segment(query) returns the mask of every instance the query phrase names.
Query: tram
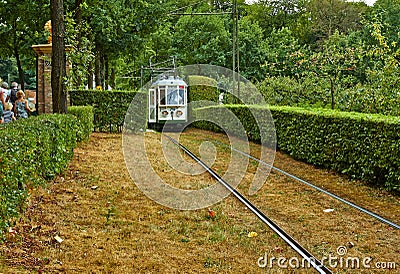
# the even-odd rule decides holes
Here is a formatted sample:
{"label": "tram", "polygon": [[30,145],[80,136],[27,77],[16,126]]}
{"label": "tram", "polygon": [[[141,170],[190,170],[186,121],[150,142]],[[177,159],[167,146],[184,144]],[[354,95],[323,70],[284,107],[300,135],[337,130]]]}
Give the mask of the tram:
{"label": "tram", "polygon": [[188,113],[187,100],[188,102],[187,90],[188,86],[179,76],[163,76],[152,83],[148,91],[148,128],[160,130],[166,123],[170,126],[174,126],[178,128],[183,128],[188,121]]}

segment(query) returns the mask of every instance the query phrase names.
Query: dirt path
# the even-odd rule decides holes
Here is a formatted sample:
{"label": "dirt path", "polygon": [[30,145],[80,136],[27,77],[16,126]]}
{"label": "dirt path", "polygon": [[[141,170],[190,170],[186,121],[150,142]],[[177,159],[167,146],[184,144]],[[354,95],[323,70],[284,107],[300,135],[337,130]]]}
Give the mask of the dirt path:
{"label": "dirt path", "polygon": [[[121,135],[94,133],[88,142],[77,148],[69,170],[47,188],[36,190],[32,193],[27,211],[14,228],[17,233],[8,233],[6,243],[0,246],[0,273],[199,273],[293,273],[293,268],[301,258],[274,233],[257,219],[234,198],[230,197],[211,207],[216,214],[213,218],[206,209],[191,211],[179,211],[159,205],[145,196],[132,181],[125,166],[121,145]],[[334,273],[400,273],[400,232],[377,221],[283,175],[272,172],[262,189],[255,195],[249,197],[263,212],[283,228],[318,258],[331,257]],[[295,161],[286,155],[277,152],[275,166],[327,189],[398,223],[400,219],[400,198],[326,171]],[[155,171],[166,180],[181,178],[160,157],[159,134],[148,134],[146,140]],[[198,146],[202,138],[211,137],[226,141],[224,136],[191,129],[182,137],[189,148]],[[229,151],[220,150],[221,159],[215,163],[216,168],[222,170]],[[251,162],[244,180],[250,181],[257,165]],[[280,268],[276,259],[262,268],[265,256],[269,263],[272,257],[287,259]],[[202,175],[202,184],[208,184],[212,182],[208,175]],[[396,266],[396,270],[376,270],[377,266],[391,267]],[[336,250],[340,247],[346,247],[346,254],[339,256]],[[313,273],[307,269],[297,269],[295,273]],[[360,265],[351,270],[351,265],[357,259]],[[252,152],[257,154],[258,146],[252,144]],[[249,183],[244,182],[238,189],[244,190]],[[249,232],[256,232],[257,236],[249,238]],[[327,209],[334,209],[330,212],[323,212]],[[369,262],[363,265],[363,259]],[[348,258],[353,260],[346,264]]]}

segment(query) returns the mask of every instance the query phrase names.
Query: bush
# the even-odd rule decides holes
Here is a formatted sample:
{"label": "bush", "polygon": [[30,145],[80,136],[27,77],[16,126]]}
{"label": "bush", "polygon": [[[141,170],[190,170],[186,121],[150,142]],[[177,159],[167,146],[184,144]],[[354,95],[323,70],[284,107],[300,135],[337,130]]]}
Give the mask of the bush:
{"label": "bush", "polygon": [[94,128],[93,122],[94,118],[93,113],[93,107],[91,106],[72,106],[68,108],[68,112],[76,117],[78,121],[77,138],[77,142],[86,141],[87,141],[91,133],[93,132]]}
{"label": "bush", "polygon": [[[276,131],[278,148],[288,153],[297,159],[305,161],[318,166],[331,169],[374,184],[378,186],[382,186],[391,191],[400,192],[400,160],[398,156],[400,149],[400,117],[378,115],[336,111],[324,109],[310,109],[290,107],[280,107],[276,106],[268,108],[272,114]],[[262,112],[266,113],[268,107],[244,106],[227,106],[239,118],[246,129],[249,138],[256,141],[260,140],[260,134],[258,129],[254,124],[250,108],[260,117]],[[218,107],[195,109],[197,118],[205,118],[218,112],[219,105]],[[195,125],[207,129],[216,130],[215,125],[202,121]],[[273,137],[268,130],[266,136]]]}
{"label": "bush", "polygon": [[94,124],[94,130],[101,131],[116,132],[121,131],[127,111],[134,97],[137,93],[137,91],[121,91],[113,90],[109,91],[97,90],[77,90],[73,91],[70,91],[71,106],[93,106]]}
{"label": "bush", "polygon": [[220,93],[220,92],[217,87],[217,83],[214,79],[202,76],[190,76],[188,82],[189,87],[188,96],[188,100],[189,102],[200,101],[209,101],[213,102],[218,103],[218,97]]}
{"label": "bush", "polygon": [[45,114],[27,119],[23,119],[4,125],[0,125],[0,137],[2,141],[0,149],[0,232],[5,230],[10,224],[15,217],[24,209],[27,196],[28,189],[44,183],[46,179],[50,179],[66,168],[73,156],[73,150],[76,144],[77,120],[73,115],[63,115],[59,114],[47,115]]}
{"label": "bush", "polygon": [[269,105],[306,106],[330,107],[330,96],[328,83],[323,79],[319,79],[315,77],[304,77],[299,80],[289,77],[269,77],[257,85],[258,90],[260,91]]}

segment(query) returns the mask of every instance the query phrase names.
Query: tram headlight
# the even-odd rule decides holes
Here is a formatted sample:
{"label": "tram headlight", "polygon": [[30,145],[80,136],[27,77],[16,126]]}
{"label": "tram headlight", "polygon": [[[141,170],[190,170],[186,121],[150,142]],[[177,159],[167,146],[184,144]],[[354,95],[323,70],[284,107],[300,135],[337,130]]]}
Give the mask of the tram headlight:
{"label": "tram headlight", "polygon": [[162,116],[166,117],[169,113],[167,110],[164,110],[161,112]]}
{"label": "tram headlight", "polygon": [[183,112],[180,110],[179,109],[176,113],[176,116],[179,117],[183,115]]}

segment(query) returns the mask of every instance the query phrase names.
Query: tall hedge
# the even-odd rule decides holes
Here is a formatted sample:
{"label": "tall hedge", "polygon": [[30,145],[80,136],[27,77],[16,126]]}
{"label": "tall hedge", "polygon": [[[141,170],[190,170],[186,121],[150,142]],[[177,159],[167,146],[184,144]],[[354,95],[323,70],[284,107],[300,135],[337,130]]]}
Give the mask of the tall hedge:
{"label": "tall hedge", "polygon": [[78,121],[77,126],[78,124],[77,135],[77,142],[86,141],[87,141],[90,135],[90,133],[92,133],[94,129],[94,125],[93,123],[94,119],[93,108],[92,106],[70,106],[68,109],[68,113],[74,115],[77,119]]}
{"label": "tall hedge", "polygon": [[52,114],[54,115],[42,115],[21,120],[6,124],[0,126],[0,138],[2,141],[0,148],[0,232],[10,225],[11,220],[18,216],[19,212],[24,209],[28,187],[34,187],[64,170],[73,156],[73,149],[76,144],[77,119],[72,115]]}
{"label": "tall hedge", "polygon": [[104,90],[77,90],[73,91],[70,91],[70,100],[72,106],[93,106],[94,124],[94,130],[112,132],[121,131],[125,116],[134,96],[137,94],[137,91]]}
{"label": "tall hedge", "polygon": [[[335,170],[353,177],[370,182],[396,192],[400,191],[400,132],[400,117],[334,111],[325,109],[309,109],[289,107],[275,107],[268,108],[272,114],[276,131],[278,148],[288,153],[294,157],[312,164]],[[257,141],[259,135],[258,128],[254,126],[254,120],[248,106],[225,106],[235,113],[245,127],[250,138]],[[218,113],[218,107],[196,109],[196,117],[201,118]],[[204,128],[215,129],[215,125],[205,122],[196,124]],[[252,106],[257,112],[267,111],[267,107]]]}
{"label": "tall hedge", "polygon": [[208,77],[200,76],[189,76],[188,81],[189,88],[188,95],[188,102],[201,101],[208,101],[217,103],[220,92],[217,87],[217,82],[213,79]]}

